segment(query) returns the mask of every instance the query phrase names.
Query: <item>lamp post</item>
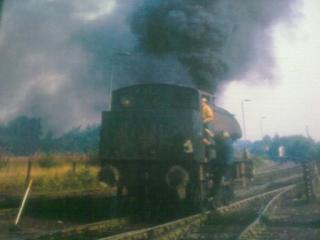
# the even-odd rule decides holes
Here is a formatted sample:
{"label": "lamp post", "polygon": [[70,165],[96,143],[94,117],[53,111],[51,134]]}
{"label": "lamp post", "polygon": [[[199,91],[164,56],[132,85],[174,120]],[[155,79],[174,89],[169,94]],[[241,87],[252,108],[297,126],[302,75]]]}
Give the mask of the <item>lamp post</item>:
{"label": "lamp post", "polygon": [[252,100],[248,99],[243,99],[241,102],[242,117],[243,127],[244,138],[245,142],[247,140],[246,129],[245,117],[244,104],[245,102],[249,102]]}
{"label": "lamp post", "polygon": [[128,56],[131,54],[128,52],[116,52],[114,53],[113,53],[110,59],[110,68],[111,66],[110,75],[109,92],[109,110],[111,110],[112,94],[113,85],[114,75],[114,59],[118,56]]}
{"label": "lamp post", "polygon": [[264,132],[263,125],[263,119],[264,121],[267,117],[266,116],[262,116],[260,119],[260,125],[261,139],[263,139]]}
{"label": "lamp post", "polygon": [[309,130],[309,126],[307,124],[305,127],[307,138],[311,139],[311,138]]}

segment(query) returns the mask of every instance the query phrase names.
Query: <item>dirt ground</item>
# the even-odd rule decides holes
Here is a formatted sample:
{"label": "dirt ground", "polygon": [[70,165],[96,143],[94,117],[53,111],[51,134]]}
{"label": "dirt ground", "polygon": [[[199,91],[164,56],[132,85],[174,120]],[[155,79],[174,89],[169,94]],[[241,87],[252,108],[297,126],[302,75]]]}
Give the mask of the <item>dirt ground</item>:
{"label": "dirt ground", "polygon": [[317,200],[310,203],[303,199],[298,198],[300,193],[294,192],[287,195],[282,201],[278,208],[274,209],[273,213],[268,224],[267,223],[268,229],[272,234],[272,239],[287,240],[299,240],[303,239],[314,240],[320,240],[320,199]]}
{"label": "dirt ground", "polygon": [[[318,200],[308,203],[305,199],[303,193],[303,188],[298,189],[300,190],[290,192],[284,195],[283,199],[278,206],[274,208],[272,213],[267,220],[263,222],[265,230],[255,238],[261,240],[300,240],[304,239],[311,240],[320,240],[320,197]],[[184,239],[189,240],[207,239],[214,240],[227,240],[236,239],[239,235],[257,216],[257,212],[262,209],[264,209],[252,204],[249,209],[244,209],[239,212],[228,217],[217,218],[215,221],[208,222],[197,231],[190,234]]]}
{"label": "dirt ground", "polygon": [[40,235],[48,232],[49,231],[61,230],[61,229],[73,226],[73,224],[68,223],[57,220],[47,220],[35,219],[27,217],[23,217],[19,223],[19,227],[14,227],[14,223],[16,215],[16,211],[0,212],[0,240],[20,240]]}

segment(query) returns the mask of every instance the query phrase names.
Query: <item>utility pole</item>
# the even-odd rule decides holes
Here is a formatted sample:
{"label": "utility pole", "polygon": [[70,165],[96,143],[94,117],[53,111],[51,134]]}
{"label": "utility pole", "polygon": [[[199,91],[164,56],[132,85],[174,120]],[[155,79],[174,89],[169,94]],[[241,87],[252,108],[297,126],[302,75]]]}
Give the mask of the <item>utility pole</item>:
{"label": "utility pole", "polygon": [[305,127],[307,138],[311,139],[309,130],[309,126],[307,124]]}
{"label": "utility pole", "polygon": [[244,108],[244,104],[245,102],[249,102],[252,100],[248,99],[243,99],[241,102],[242,119],[243,125],[243,130],[244,138],[245,142],[247,140],[246,129],[245,114]]}
{"label": "utility pole", "polygon": [[267,118],[266,116],[262,116],[260,119],[260,126],[261,138],[262,140],[264,136],[263,121],[264,120]]}

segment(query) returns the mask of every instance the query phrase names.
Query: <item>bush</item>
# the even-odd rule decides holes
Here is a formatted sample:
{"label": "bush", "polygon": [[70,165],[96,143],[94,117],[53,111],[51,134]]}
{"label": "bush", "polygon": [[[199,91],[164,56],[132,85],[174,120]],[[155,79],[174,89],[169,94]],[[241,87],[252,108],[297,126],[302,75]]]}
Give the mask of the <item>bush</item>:
{"label": "bush", "polygon": [[97,186],[99,185],[99,181],[98,181],[96,176],[87,168],[81,168],[78,172],[74,173],[75,172],[69,171],[64,174],[52,176],[43,176],[36,179],[34,184],[34,188],[39,191],[46,191],[48,192],[60,190],[65,190],[86,189]]}
{"label": "bush", "polygon": [[89,153],[88,158],[87,164],[93,166],[100,165],[100,159],[98,155],[99,154],[90,154]]}
{"label": "bush", "polygon": [[84,188],[92,185],[97,182],[97,177],[92,174],[89,170],[88,168],[82,168],[76,173],[71,172],[73,171],[68,172],[64,177],[64,180],[63,185],[68,188]]}
{"label": "bush", "polygon": [[41,156],[39,160],[38,161],[39,166],[43,168],[48,168],[53,167],[57,165],[59,164],[55,161],[55,160],[53,156],[49,154],[48,154]]}
{"label": "bush", "polygon": [[10,159],[8,155],[2,154],[0,152],[0,169],[5,167],[8,166]]}

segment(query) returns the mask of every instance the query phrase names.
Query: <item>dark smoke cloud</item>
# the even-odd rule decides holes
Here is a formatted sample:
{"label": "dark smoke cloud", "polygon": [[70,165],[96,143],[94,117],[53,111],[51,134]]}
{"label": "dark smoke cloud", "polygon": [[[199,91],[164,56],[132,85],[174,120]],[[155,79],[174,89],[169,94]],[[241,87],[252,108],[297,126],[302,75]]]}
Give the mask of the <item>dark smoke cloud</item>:
{"label": "dark smoke cloud", "polygon": [[1,23],[2,12],[3,0],[0,0],[0,25]]}
{"label": "dark smoke cloud", "polygon": [[114,7],[114,11],[94,15],[100,11],[103,4],[113,4],[110,0],[94,0],[88,1],[66,0],[26,0],[24,1],[6,1],[4,5],[2,27],[0,31],[0,119],[4,122],[21,114],[40,117],[44,120],[44,124],[47,129],[62,132],[72,127],[99,121],[101,111],[107,107],[107,92],[109,84],[110,57],[118,48],[130,46],[133,37],[126,22],[126,17],[132,6],[119,4]]}
{"label": "dark smoke cloud", "polygon": [[[199,87],[214,90],[223,82],[238,78],[250,71],[254,71],[264,77],[272,78],[272,52],[271,29],[276,23],[292,19],[297,0],[232,0],[211,1],[199,0],[82,0],[33,0],[13,1],[9,0],[4,3],[0,39],[0,120],[5,121],[22,114],[43,118],[46,128],[61,132],[76,126],[99,121],[101,111],[107,108],[108,100],[107,95],[110,82],[110,63],[112,58],[114,66],[114,87],[143,82],[166,82],[187,85],[195,84]],[[116,54],[122,51],[131,51],[130,57]],[[111,11],[106,11],[109,3]]]}
{"label": "dark smoke cloud", "polygon": [[204,90],[214,91],[223,81],[230,80],[235,77],[239,78],[253,68],[262,78],[272,78],[272,49],[271,32],[273,25],[282,20],[290,20],[295,13],[294,8],[297,1],[291,0],[217,0],[145,0],[143,5],[135,12],[132,21],[132,27],[139,40],[139,46],[146,54],[161,58],[165,56],[175,56],[179,62],[187,69],[196,86]]}

